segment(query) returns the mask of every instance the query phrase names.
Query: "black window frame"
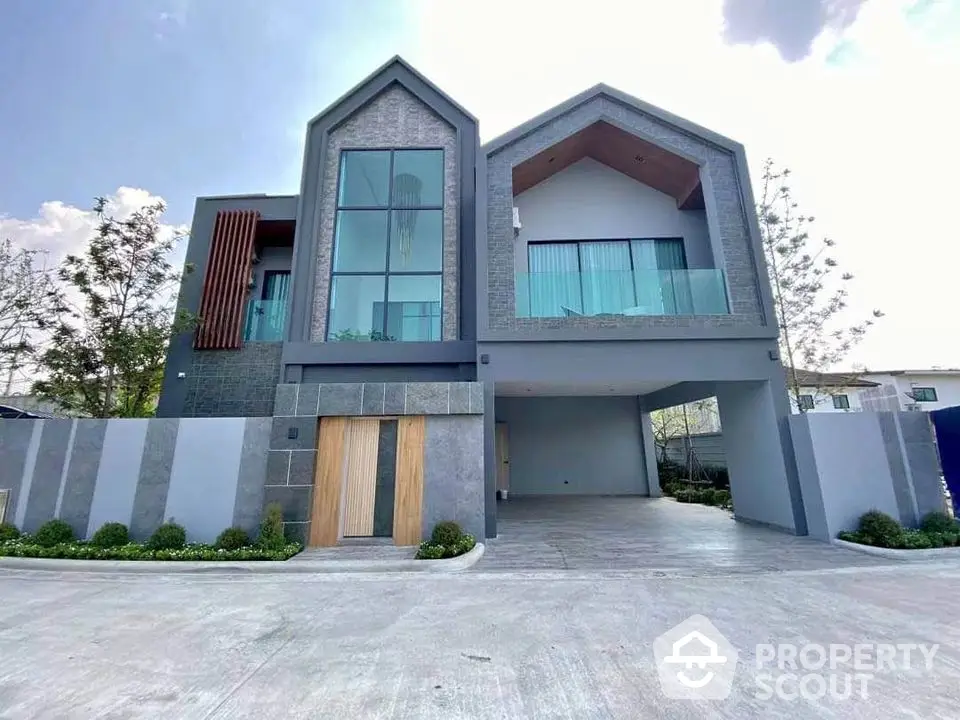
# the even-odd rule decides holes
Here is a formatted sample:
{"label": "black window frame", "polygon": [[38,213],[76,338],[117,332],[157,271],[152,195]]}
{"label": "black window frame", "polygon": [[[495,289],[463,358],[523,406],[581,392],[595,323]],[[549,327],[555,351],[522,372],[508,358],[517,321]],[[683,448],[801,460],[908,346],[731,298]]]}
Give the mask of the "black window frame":
{"label": "black window frame", "polygon": [[[686,251],[685,239],[681,236],[663,237],[598,238],[584,239],[545,240],[528,241],[527,246],[527,261],[528,275],[530,271],[530,252],[531,246],[571,244],[577,245],[577,269],[581,300],[581,312],[584,294],[582,259],[582,252],[581,248],[582,244],[618,242],[626,244],[630,263],[629,272],[635,273],[635,262],[632,241],[679,242],[683,261],[683,271],[689,270]],[[676,286],[671,272],[671,282],[674,298],[677,297]],[[634,295],[634,304],[637,300],[635,285],[631,284]],[[673,315],[680,315],[676,311]]]}
{"label": "black window frame", "polygon": [[[923,386],[921,387],[911,387],[911,393],[915,402],[937,402],[938,398],[935,386]],[[918,391],[923,391],[924,396],[928,394],[933,397],[922,397],[924,398],[917,397]]]}
{"label": "black window frame", "polygon": [[804,410],[813,410],[815,407],[814,395],[810,394],[799,394],[798,401],[799,409]]}
{"label": "black window frame", "polygon": [[[382,277],[384,281],[383,316],[380,328],[372,328],[370,341],[388,341],[387,334],[389,311],[389,286],[390,276],[424,276],[441,277],[439,302],[440,336],[437,340],[418,341],[388,340],[399,342],[443,342],[443,253],[444,235],[443,218],[446,182],[445,173],[445,148],[438,146],[418,146],[414,147],[344,147],[340,152],[335,197],[333,235],[331,244],[330,275],[327,297],[325,342],[344,342],[331,339],[331,325],[334,284],[335,278],[353,276]],[[393,216],[396,210],[441,211],[441,265],[439,271],[390,271],[390,262]],[[338,271],[333,268],[336,255],[337,231],[339,227],[340,213],[345,211],[383,211],[387,213],[385,263],[383,271]],[[394,168],[396,153],[401,152],[420,152],[425,151],[440,151],[441,204],[411,205],[394,205]],[[386,205],[341,205],[341,185],[347,156],[352,153],[362,153],[367,152],[390,152],[389,177]],[[374,340],[372,335],[379,332],[381,340]]]}
{"label": "black window frame", "polygon": [[849,395],[845,394],[836,394],[832,396],[833,398],[833,405],[834,409],[841,410],[846,410],[850,409]]}

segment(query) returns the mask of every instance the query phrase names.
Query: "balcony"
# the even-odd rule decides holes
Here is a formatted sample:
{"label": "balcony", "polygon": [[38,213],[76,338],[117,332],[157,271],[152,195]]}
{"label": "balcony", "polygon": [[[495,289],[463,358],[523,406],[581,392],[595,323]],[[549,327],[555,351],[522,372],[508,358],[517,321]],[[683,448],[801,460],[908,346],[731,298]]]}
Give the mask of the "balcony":
{"label": "balcony", "polygon": [[286,311],[286,300],[259,300],[251,299],[248,303],[244,327],[243,342],[282,342],[284,334]]}
{"label": "balcony", "polygon": [[518,273],[516,277],[516,317],[521,318],[591,316],[607,314],[629,316],[720,315],[729,314],[723,271],[718,269],[646,270]]}

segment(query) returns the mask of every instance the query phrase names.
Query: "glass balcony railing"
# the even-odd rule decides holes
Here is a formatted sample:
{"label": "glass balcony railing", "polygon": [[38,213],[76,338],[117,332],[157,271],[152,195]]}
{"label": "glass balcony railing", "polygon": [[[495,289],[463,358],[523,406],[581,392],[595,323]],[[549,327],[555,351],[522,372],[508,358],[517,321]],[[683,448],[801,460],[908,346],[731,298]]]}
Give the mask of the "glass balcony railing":
{"label": "glass balcony railing", "polygon": [[623,271],[519,273],[516,277],[516,317],[562,317],[610,314],[627,316],[700,315],[729,314],[723,271],[718,269],[696,269],[692,270],[633,270]]}
{"label": "glass balcony railing", "polygon": [[243,338],[246,342],[279,342],[283,340],[285,326],[286,300],[252,300],[248,301]]}

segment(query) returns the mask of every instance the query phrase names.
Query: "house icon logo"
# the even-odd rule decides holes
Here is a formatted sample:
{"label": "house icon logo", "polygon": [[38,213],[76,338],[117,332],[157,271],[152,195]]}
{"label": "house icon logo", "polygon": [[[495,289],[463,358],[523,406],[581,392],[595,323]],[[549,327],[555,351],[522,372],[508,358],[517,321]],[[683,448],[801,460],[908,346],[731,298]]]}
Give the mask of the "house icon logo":
{"label": "house icon logo", "polygon": [[701,615],[693,615],[654,640],[654,652],[661,686],[665,696],[672,699],[721,700],[727,697],[731,691],[739,653],[713,625],[707,618]]}

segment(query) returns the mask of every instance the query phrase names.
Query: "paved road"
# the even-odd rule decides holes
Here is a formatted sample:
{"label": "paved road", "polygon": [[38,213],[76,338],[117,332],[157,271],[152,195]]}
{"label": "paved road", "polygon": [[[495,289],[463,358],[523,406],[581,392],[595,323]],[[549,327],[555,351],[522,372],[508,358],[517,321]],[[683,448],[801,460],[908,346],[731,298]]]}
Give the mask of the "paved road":
{"label": "paved road", "polygon": [[[0,571],[0,718],[160,718],[182,720],[206,718],[438,718],[755,718],[960,718],[960,564],[940,564],[701,575],[687,573],[554,571],[444,575],[114,576]],[[932,669],[882,670],[867,686],[867,699],[796,701],[757,699],[756,644],[769,643],[940,643]],[[742,653],[732,696],[721,702],[669,701],[662,696],[652,653],[653,638],[693,613],[707,615]]]}

